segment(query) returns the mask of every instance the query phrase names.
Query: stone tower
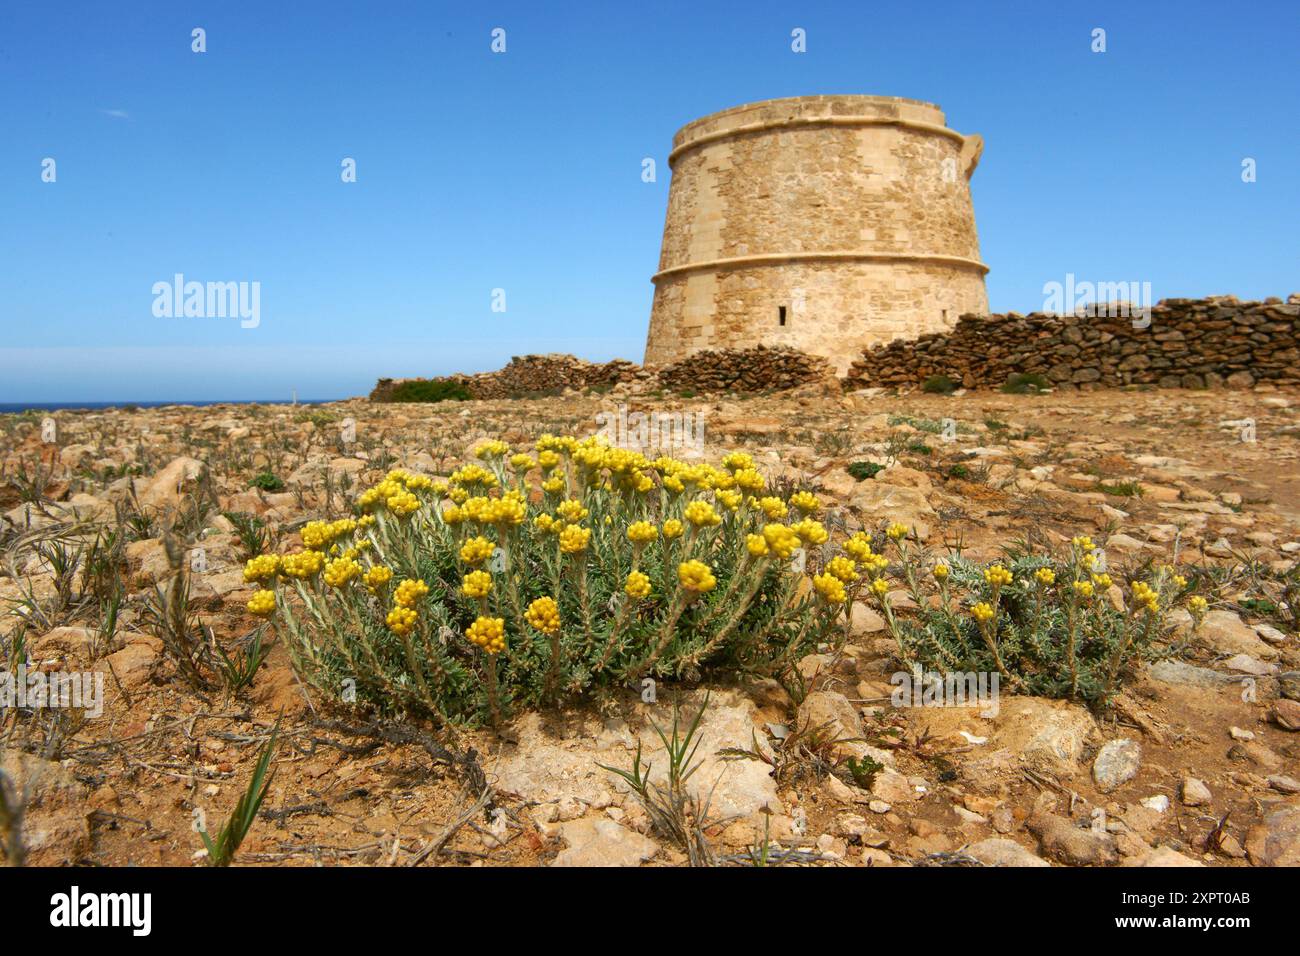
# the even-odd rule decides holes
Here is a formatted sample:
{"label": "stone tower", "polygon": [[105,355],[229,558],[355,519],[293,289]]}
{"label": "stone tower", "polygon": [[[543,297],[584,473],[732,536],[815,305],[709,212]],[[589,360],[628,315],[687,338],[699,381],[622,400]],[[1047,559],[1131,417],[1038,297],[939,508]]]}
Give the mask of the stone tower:
{"label": "stone tower", "polygon": [[963,312],[987,313],[987,299],[968,181],[979,159],[983,139],[949,130],[939,107],[915,100],[876,96],[834,95],[769,100],[724,110],[687,124],[676,134],[669,158],[672,177],[644,363],[663,365],[701,349],[785,345],[828,357],[841,375],[870,344],[949,329]]}

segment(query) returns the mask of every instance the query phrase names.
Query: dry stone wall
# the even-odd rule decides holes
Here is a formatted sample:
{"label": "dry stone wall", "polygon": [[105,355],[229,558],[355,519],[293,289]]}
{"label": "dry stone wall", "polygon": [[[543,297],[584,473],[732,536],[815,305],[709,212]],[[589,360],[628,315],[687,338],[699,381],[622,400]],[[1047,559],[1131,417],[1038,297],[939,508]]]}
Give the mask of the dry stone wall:
{"label": "dry stone wall", "polygon": [[1060,388],[1083,388],[1149,384],[1165,387],[1249,387],[1257,382],[1300,383],[1300,294],[1286,300],[1240,301],[1233,296],[1165,300],[1152,307],[1149,326],[1143,327],[1144,318],[1127,316],[1061,316],[1039,313],[1027,314],[963,315],[951,332],[926,335],[869,349],[849,369],[849,387],[900,387],[920,385],[932,376],[945,375],[966,388],[1001,387],[1012,373],[1038,373]]}
{"label": "dry stone wall", "polygon": [[[567,390],[602,389],[622,386],[631,391],[663,390],[707,392],[753,392],[797,388],[811,383],[834,381],[833,369],[825,359],[788,348],[759,347],[753,349],[705,350],[658,370],[645,369],[620,358],[604,364],[589,363],[567,354],[516,356],[501,370],[470,375],[454,375],[430,381],[453,382],[462,386],[473,399],[519,398],[559,394]],[[370,395],[371,401],[393,401],[394,390],[407,379],[380,379]]]}

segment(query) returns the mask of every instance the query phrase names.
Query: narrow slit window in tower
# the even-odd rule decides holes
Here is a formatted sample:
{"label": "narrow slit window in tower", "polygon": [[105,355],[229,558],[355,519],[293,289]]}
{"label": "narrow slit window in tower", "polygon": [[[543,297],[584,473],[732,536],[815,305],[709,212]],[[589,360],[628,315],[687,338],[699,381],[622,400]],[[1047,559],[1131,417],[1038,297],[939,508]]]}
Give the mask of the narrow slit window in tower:
{"label": "narrow slit window in tower", "polygon": [[778,324],[782,327],[786,326],[787,316],[787,307],[783,305],[779,307],[778,318]]}

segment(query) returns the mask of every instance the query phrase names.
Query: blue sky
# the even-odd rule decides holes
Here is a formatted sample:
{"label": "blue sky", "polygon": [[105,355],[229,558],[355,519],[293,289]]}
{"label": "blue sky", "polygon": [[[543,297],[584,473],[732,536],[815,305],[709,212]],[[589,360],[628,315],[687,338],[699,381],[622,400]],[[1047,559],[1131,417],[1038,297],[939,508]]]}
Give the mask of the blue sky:
{"label": "blue sky", "polygon": [[[669,179],[666,157],[674,131],[696,116],[758,99],[816,93],[892,94],[937,102],[955,130],[982,133],[987,144],[972,186],[992,309],[1028,311],[1043,305],[1043,283],[1064,278],[1151,281],[1155,298],[1225,293],[1257,298],[1300,290],[1300,10],[1294,2],[953,2],[553,4],[175,2],[43,3],[5,0],[0,18],[0,402],[343,397],[367,392],[377,377],[485,370],[529,351],[570,351],[588,359],[642,358]],[[180,272],[189,279],[260,282],[260,326],[245,330],[236,319],[154,317],[152,285]],[[641,182],[642,157],[659,161],[658,182]],[[357,160],[357,183],[340,182],[343,157]],[[790,31],[807,30],[807,53],[792,53]],[[206,29],[207,53],[191,52],[192,28]],[[489,49],[494,27],[506,29],[506,53]],[[1257,182],[1241,182],[1241,161],[1256,160]],[[1090,51],[1095,27],[1106,29],[1106,53]],[[44,158],[56,160],[56,182],[41,182]],[[506,313],[491,311],[495,288],[506,290]]]}

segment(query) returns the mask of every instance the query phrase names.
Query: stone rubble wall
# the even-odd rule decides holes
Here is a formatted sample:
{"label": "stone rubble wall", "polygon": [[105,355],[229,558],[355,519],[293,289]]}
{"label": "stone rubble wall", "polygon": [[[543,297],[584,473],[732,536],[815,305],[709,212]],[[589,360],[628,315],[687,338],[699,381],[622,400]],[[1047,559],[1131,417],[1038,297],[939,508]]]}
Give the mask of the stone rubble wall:
{"label": "stone rubble wall", "polygon": [[1257,382],[1300,383],[1300,294],[1286,300],[1242,301],[1232,296],[1164,300],[1152,307],[1149,327],[1135,327],[1142,317],[1032,314],[963,315],[952,330],[869,348],[850,368],[846,384],[849,388],[917,386],[932,376],[945,375],[966,388],[997,388],[1013,373],[1042,374],[1057,388],[1085,388],[1148,384],[1169,388],[1250,387]]}
{"label": "stone rubble wall", "polygon": [[[605,389],[623,386],[630,391],[651,391],[657,389],[704,392],[753,392],[790,389],[833,378],[833,371],[826,359],[789,348],[769,348],[761,346],[751,349],[704,350],[660,369],[650,371],[622,358],[605,363],[590,363],[566,354],[531,355],[513,358],[508,365],[497,371],[468,375],[458,374],[435,380],[455,382],[463,386],[474,399],[522,398],[560,394],[568,390]],[[389,402],[396,387],[407,379],[380,379],[369,396],[372,401]]]}

